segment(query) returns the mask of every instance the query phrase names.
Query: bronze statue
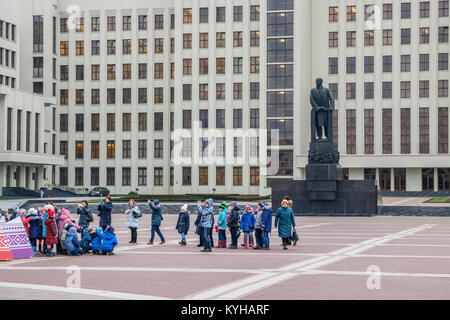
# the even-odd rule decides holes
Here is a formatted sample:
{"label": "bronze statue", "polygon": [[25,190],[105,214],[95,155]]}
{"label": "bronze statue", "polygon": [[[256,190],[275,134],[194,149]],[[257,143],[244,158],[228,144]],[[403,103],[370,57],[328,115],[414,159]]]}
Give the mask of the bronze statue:
{"label": "bronze statue", "polygon": [[316,78],[316,88],[311,88],[310,101],[312,106],[311,117],[311,136],[312,142],[319,140],[320,141],[333,141],[332,132],[332,112],[335,107],[334,97],[329,89],[322,86],[323,82],[322,78]]}

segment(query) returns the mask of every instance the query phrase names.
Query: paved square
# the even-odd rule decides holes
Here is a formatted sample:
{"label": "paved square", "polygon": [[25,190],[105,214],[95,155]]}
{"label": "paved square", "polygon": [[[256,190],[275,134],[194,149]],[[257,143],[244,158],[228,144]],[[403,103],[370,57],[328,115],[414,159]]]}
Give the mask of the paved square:
{"label": "paved square", "polygon": [[[50,258],[40,256],[34,259],[0,262],[0,299],[98,299],[353,299],[449,299],[450,292],[450,218],[440,217],[390,217],[382,216],[370,218],[348,217],[296,217],[300,241],[296,247],[289,247],[289,251],[283,251],[275,229],[271,236],[271,251],[260,251],[242,248],[238,250],[214,249],[212,253],[200,253],[196,245],[198,241],[192,225],[187,247],[178,246],[180,238],[174,228],[177,216],[164,216],[162,230],[169,243],[150,247],[144,243],[148,241],[150,230],[150,215],[145,215],[141,220],[137,244],[129,245],[130,233],[126,226],[126,215],[113,215],[113,222],[119,241],[115,256],[101,256],[87,255],[79,257],[58,256]],[[67,282],[74,275],[71,271],[74,265],[80,270],[81,289],[67,288]],[[369,289],[367,283],[376,284],[379,275],[379,288]],[[213,234],[217,243],[217,233]]]}

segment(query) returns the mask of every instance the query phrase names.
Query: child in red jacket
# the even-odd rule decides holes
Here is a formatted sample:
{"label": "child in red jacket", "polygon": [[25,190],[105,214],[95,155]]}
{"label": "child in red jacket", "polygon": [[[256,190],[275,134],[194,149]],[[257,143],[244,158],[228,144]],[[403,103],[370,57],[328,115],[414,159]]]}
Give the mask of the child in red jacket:
{"label": "child in red jacket", "polygon": [[55,246],[58,242],[58,233],[57,226],[55,218],[55,212],[53,206],[49,205],[44,206],[45,213],[44,211],[43,230],[43,235],[47,248],[46,256],[53,257],[55,254],[51,252],[54,244]]}

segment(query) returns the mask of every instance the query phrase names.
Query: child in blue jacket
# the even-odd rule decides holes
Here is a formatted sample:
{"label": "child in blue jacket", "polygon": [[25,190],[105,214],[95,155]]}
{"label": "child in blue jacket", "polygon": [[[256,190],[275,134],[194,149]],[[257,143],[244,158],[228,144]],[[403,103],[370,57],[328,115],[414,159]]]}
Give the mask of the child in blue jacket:
{"label": "child in blue jacket", "polygon": [[241,245],[248,249],[250,245],[250,247],[253,247],[253,233],[255,226],[255,217],[254,213],[253,208],[248,205],[247,205],[245,209],[244,213],[241,217],[240,225],[242,230],[244,234],[244,243]]}
{"label": "child in blue jacket", "polygon": [[261,228],[264,242],[263,245],[262,249],[269,250],[270,248],[270,242],[269,235],[271,231],[272,225],[272,208],[271,208],[269,203],[268,202],[264,202],[263,214],[261,224]]}
{"label": "child in blue jacket", "polygon": [[102,229],[101,228],[97,228],[95,232],[91,234],[92,239],[91,242],[91,248],[93,252],[93,254],[102,254],[101,249],[102,243],[102,239],[99,235],[102,233]]}
{"label": "child in blue jacket", "polygon": [[101,233],[97,235],[102,239],[101,250],[101,254],[106,255],[115,255],[113,251],[115,247],[118,243],[117,238],[114,233],[115,229],[111,226],[110,226],[102,233]]}
{"label": "child in blue jacket", "polygon": [[226,243],[227,237],[226,239],[227,219],[228,211],[226,206],[226,202],[224,202],[219,206],[221,210],[218,219],[218,224],[216,225],[218,230],[218,238],[219,238],[217,247],[215,248],[226,248]]}
{"label": "child in blue jacket", "polygon": [[91,235],[92,229],[85,229],[87,228],[83,229],[81,237],[80,246],[83,251],[83,253],[89,253],[91,250],[91,245],[92,237]]}
{"label": "child in blue jacket", "polygon": [[78,239],[77,235],[77,231],[75,227],[70,227],[70,228],[66,237],[65,242],[65,247],[68,255],[71,256],[77,256],[81,255],[81,250]]}

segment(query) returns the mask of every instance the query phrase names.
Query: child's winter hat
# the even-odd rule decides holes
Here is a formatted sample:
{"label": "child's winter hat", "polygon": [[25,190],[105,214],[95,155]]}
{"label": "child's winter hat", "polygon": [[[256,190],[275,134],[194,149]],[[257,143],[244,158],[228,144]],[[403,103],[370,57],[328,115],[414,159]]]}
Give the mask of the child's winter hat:
{"label": "child's winter hat", "polygon": [[264,206],[264,202],[259,202],[258,205],[259,207],[263,208]]}
{"label": "child's winter hat", "polygon": [[208,199],[204,202],[208,203],[208,205],[212,205],[213,203],[213,199]]}
{"label": "child's winter hat", "polygon": [[227,204],[225,201],[221,203],[219,207],[223,209],[225,209]]}
{"label": "child's winter hat", "polygon": [[28,214],[30,215],[34,214],[37,214],[37,210],[35,208],[31,208],[28,210]]}
{"label": "child's winter hat", "polygon": [[27,213],[26,209],[19,209],[19,215],[26,215]]}
{"label": "child's winter hat", "polygon": [[70,230],[71,226],[70,224],[65,224],[64,227],[65,230],[68,231]]}
{"label": "child's winter hat", "polygon": [[155,200],[153,201],[154,205],[159,205],[160,203],[160,201],[159,200]]}
{"label": "child's winter hat", "polygon": [[249,211],[250,209],[250,212],[253,212],[253,208],[251,206],[247,205],[245,208],[245,211]]}
{"label": "child's winter hat", "polygon": [[288,200],[283,200],[281,203],[281,205],[286,205],[287,207],[289,203]]}
{"label": "child's winter hat", "polygon": [[108,232],[112,234],[114,234],[115,230],[115,228],[111,226],[110,225],[107,229]]}
{"label": "child's winter hat", "polygon": [[230,205],[230,206],[237,207],[237,205],[236,201],[232,201]]}
{"label": "child's winter hat", "polygon": [[183,211],[187,212],[188,206],[188,204],[184,204],[181,208],[181,210],[185,210]]}
{"label": "child's winter hat", "polygon": [[269,204],[268,202],[264,202],[263,205],[264,208],[270,205]]}

